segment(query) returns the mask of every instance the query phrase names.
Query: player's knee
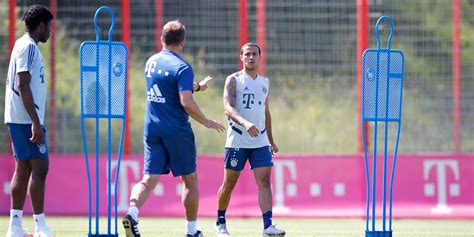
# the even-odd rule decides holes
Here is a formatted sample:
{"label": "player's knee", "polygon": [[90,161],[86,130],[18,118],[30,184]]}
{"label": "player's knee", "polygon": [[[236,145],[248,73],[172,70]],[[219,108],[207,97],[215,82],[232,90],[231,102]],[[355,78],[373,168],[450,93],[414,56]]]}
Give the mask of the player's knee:
{"label": "player's knee", "polygon": [[146,189],[154,189],[156,186],[159,180],[159,177],[156,177],[147,175],[145,176],[144,176],[140,182]]}
{"label": "player's knee", "polygon": [[32,170],[31,174],[31,178],[35,180],[45,180],[47,176],[49,170],[48,166],[43,166],[45,167],[38,167]]}
{"label": "player's knee", "polygon": [[235,186],[237,184],[238,178],[239,177],[230,177],[232,178],[227,178],[225,179],[223,187],[226,189],[228,189],[232,190]]}
{"label": "player's knee", "polygon": [[257,182],[260,189],[270,189],[271,185],[271,180],[270,176],[263,176],[265,177],[261,177],[257,179]]}
{"label": "player's knee", "polygon": [[197,190],[198,182],[197,177],[198,176],[194,173],[191,174],[182,176],[181,178],[183,183],[184,188],[193,191]]}

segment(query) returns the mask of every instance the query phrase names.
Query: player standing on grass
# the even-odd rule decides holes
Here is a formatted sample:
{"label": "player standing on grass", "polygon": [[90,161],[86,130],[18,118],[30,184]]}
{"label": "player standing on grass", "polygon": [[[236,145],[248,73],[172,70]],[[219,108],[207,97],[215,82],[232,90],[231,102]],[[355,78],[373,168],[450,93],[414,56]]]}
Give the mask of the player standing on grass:
{"label": "player standing on grass", "polygon": [[273,164],[272,155],[278,152],[278,148],[273,140],[271,122],[271,117],[269,105],[269,79],[257,73],[262,51],[256,43],[247,43],[241,47],[240,58],[243,64],[243,69],[227,77],[224,89],[224,105],[225,113],[229,119],[229,123],[225,148],[224,181],[218,192],[218,206],[216,228],[218,236],[225,237],[230,236],[226,226],[225,214],[231,198],[232,191],[235,186],[247,160],[248,160],[254,173],[258,189],[258,199],[260,208],[262,212],[264,228],[263,236],[285,236],[285,231],[277,229],[272,223],[272,193],[270,183],[271,172]]}
{"label": "player standing on grass", "polygon": [[169,22],[164,25],[161,39],[163,50],[149,58],[145,67],[146,91],[146,108],[144,122],[144,175],[141,181],[136,184],[132,190],[129,210],[123,220],[125,231],[127,237],[135,237],[140,236],[138,229],[138,216],[139,208],[143,205],[150,193],[156,186],[160,175],[167,174],[172,171],[174,176],[180,176],[183,184],[182,200],[185,210],[185,216],[187,221],[185,237],[198,237],[203,236],[202,232],[196,228],[196,224],[199,201],[198,185],[196,171],[196,150],[193,131],[189,122],[189,116],[206,127],[221,132],[225,130],[224,126],[214,120],[206,118],[193,98],[193,91],[201,91],[207,89],[207,83],[211,78],[207,78],[199,83],[194,83],[194,76],[192,66],[179,56],[185,44],[185,26],[177,20]]}
{"label": "player standing on grass", "polygon": [[51,35],[51,23],[53,16],[49,9],[41,5],[31,5],[22,16],[26,26],[27,33],[16,41],[11,55],[6,85],[5,108],[4,121],[8,128],[12,141],[13,150],[16,162],[15,172],[11,181],[11,199],[10,222],[6,237],[17,237],[32,236],[27,231],[23,229],[22,222],[23,209],[27,193],[29,191],[33,210],[35,225],[34,237],[48,237],[52,235],[45,222],[44,209],[45,183],[49,165],[48,152],[44,122],[46,91],[44,71],[44,62],[40,51],[37,45],[39,41],[45,44]]}

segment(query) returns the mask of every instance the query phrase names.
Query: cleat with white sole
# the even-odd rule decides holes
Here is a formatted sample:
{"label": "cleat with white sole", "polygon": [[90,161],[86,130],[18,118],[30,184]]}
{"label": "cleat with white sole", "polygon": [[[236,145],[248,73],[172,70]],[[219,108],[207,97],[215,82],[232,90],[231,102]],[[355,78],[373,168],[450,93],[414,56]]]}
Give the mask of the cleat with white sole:
{"label": "cleat with white sole", "polygon": [[215,227],[217,234],[218,237],[230,237],[230,233],[228,231],[225,223],[221,224],[219,224],[215,226]]}
{"label": "cleat with white sole", "polygon": [[26,230],[21,227],[15,226],[10,226],[6,234],[6,237],[33,237],[33,235]]}
{"label": "cleat with white sole", "polygon": [[263,231],[263,237],[283,236],[287,235],[285,234],[287,233],[283,230],[278,229],[275,225],[271,225]]}

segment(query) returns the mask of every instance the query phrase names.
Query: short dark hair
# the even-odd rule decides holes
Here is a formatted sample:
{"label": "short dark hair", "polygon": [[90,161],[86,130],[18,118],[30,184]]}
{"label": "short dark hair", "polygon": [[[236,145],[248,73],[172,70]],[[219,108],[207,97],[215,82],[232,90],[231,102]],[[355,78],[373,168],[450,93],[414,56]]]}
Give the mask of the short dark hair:
{"label": "short dark hair", "polygon": [[168,45],[177,45],[184,41],[185,37],[185,27],[179,20],[176,20],[168,22],[164,25],[162,32],[162,36],[165,44]]}
{"label": "short dark hair", "polygon": [[259,55],[261,55],[261,50],[258,44],[254,42],[249,42],[245,44],[241,47],[240,53],[242,56],[243,52],[243,48],[245,47],[252,46],[257,48],[258,50]]}
{"label": "short dark hair", "polygon": [[28,7],[23,16],[22,19],[25,23],[28,32],[29,31],[34,31],[38,25],[42,22],[45,24],[47,24],[54,18],[51,12],[51,11],[46,7],[42,5],[36,4]]}

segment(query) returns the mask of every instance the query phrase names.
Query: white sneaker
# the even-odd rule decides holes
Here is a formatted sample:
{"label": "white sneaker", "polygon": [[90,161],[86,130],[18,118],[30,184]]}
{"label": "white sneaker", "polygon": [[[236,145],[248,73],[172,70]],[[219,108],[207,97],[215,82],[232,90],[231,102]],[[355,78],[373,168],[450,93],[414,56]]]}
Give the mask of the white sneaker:
{"label": "white sneaker", "polygon": [[6,237],[33,237],[33,235],[26,230],[21,227],[15,226],[10,226],[6,234]]}
{"label": "white sneaker", "polygon": [[230,233],[228,231],[225,223],[221,224],[219,224],[215,226],[215,227],[217,234],[218,237],[230,237]]}
{"label": "white sneaker", "polygon": [[273,236],[285,236],[286,232],[283,230],[277,229],[275,225],[271,225],[263,231],[263,235],[264,237]]}
{"label": "white sneaker", "polygon": [[50,228],[45,227],[43,228],[35,228],[35,231],[33,237],[54,237],[54,236],[50,230],[48,229]]}

